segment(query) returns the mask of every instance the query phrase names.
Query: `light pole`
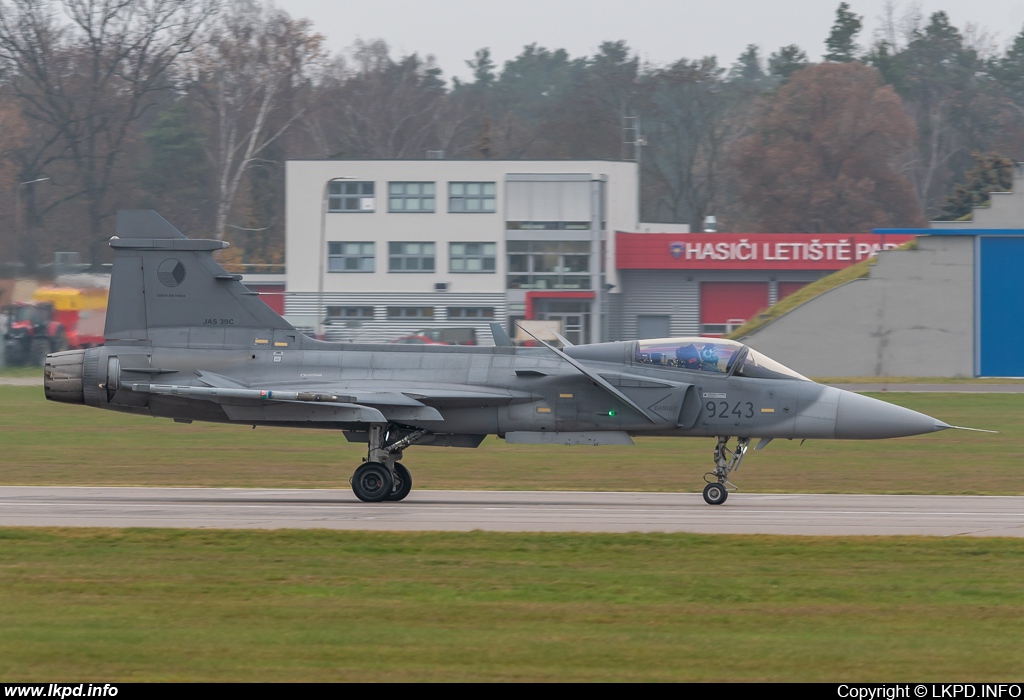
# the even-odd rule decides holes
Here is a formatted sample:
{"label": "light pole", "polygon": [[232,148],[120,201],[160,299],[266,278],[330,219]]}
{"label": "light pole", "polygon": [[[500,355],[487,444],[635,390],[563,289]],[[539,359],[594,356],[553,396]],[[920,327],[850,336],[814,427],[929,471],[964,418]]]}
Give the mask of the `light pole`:
{"label": "light pole", "polygon": [[15,189],[16,198],[15,215],[15,234],[20,240],[21,236],[21,227],[20,223],[21,213],[21,188],[28,185],[50,180],[50,177],[42,177],[32,180],[18,183]]}
{"label": "light pole", "polygon": [[341,176],[329,179],[324,184],[322,193],[321,220],[319,246],[318,295],[316,333],[317,339],[325,339],[325,323],[323,299],[324,291],[324,284],[326,273],[326,217],[328,206],[328,191],[331,183],[340,181],[357,179],[352,176]]}

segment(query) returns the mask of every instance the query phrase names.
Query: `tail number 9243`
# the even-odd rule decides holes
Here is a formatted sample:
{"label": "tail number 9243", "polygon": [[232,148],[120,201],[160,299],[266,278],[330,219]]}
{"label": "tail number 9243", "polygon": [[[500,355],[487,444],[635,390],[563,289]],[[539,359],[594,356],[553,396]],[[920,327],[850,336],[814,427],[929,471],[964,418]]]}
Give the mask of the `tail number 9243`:
{"label": "tail number 9243", "polygon": [[705,403],[705,408],[710,418],[752,418],[754,415],[754,407],[752,402],[738,402],[731,405],[725,401],[709,401]]}

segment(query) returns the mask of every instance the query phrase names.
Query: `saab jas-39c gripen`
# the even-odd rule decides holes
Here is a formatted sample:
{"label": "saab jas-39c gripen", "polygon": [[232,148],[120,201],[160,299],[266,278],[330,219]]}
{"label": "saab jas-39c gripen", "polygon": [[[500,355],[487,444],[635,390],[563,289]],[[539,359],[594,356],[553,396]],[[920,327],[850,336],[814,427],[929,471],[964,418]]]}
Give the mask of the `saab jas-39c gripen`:
{"label": "saab jas-39c gripen", "polygon": [[755,438],[760,449],[774,439],[874,439],[916,435],[955,427],[918,412],[814,382],[742,344],[724,339],[686,338],[609,342],[558,348],[538,339],[539,347],[516,347],[497,323],[491,326],[495,346],[365,345],[319,341],[303,335],[212,259],[212,252],[228,246],[222,241],[189,239],[153,211],[119,212],[115,236],[109,242],[115,252],[103,346],[50,354],[45,363],[45,392],[47,399],[176,420],[337,429],[350,441],[368,443],[368,454],[351,479],[352,490],[363,502],[400,501],[409,494],[413,479],[401,461],[404,450],[414,445],[476,448],[491,433],[513,444],[630,444],[636,435],[716,438],[713,470],[705,475],[704,499],[710,504],[723,504],[733,486],[729,480]]}

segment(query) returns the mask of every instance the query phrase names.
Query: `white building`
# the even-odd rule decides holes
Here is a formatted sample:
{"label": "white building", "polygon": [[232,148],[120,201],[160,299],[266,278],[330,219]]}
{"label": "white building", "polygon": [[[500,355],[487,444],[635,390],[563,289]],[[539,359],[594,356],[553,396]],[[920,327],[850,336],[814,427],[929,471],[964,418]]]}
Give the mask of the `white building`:
{"label": "white building", "polygon": [[608,338],[608,293],[617,286],[613,232],[639,230],[637,163],[605,161],[325,160],[286,163],[286,313],[297,326],[314,327],[323,322],[327,339],[372,342],[389,340],[429,327],[474,327],[481,342],[489,343],[488,322],[499,322],[513,334],[515,320],[530,318],[560,321],[565,335],[574,342],[595,342]]}

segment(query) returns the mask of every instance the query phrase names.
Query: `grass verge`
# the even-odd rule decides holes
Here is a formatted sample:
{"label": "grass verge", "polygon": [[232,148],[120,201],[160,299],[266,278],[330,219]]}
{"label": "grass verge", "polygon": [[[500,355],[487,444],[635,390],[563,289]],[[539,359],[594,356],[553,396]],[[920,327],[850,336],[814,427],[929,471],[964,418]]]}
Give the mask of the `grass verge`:
{"label": "grass verge", "polygon": [[7,378],[37,378],[42,381],[43,375],[43,367],[9,366],[0,366],[0,377]]}
{"label": "grass verge", "polygon": [[5,604],[0,607],[0,676],[7,681],[272,681],[883,681],[1018,680],[1024,670],[1024,587],[1024,539],[810,538],[635,534],[370,533],[366,532],[0,529],[0,560]]}
{"label": "grass verge", "polygon": [[[45,401],[40,387],[0,387],[0,485],[111,485],[308,488],[348,488],[348,478],[365,454],[365,445],[347,443],[338,431],[261,428],[196,423],[189,425]],[[734,481],[746,492],[1024,494],[1024,394],[891,393],[879,397],[955,424],[1001,431],[998,435],[952,431],[904,439],[876,441],[774,441],[764,450],[750,452]],[[642,491],[697,491],[704,486],[701,475],[710,468],[714,439],[638,438],[634,447],[575,447],[511,445],[492,437],[476,450],[413,446],[405,455],[417,488],[463,489]]]}
{"label": "grass verge", "polygon": [[832,385],[843,384],[898,384],[902,385],[929,384],[974,385],[1024,384],[1024,378],[1002,377],[918,377],[890,376],[880,377],[873,376],[869,377],[816,377],[811,379],[819,383]]}

